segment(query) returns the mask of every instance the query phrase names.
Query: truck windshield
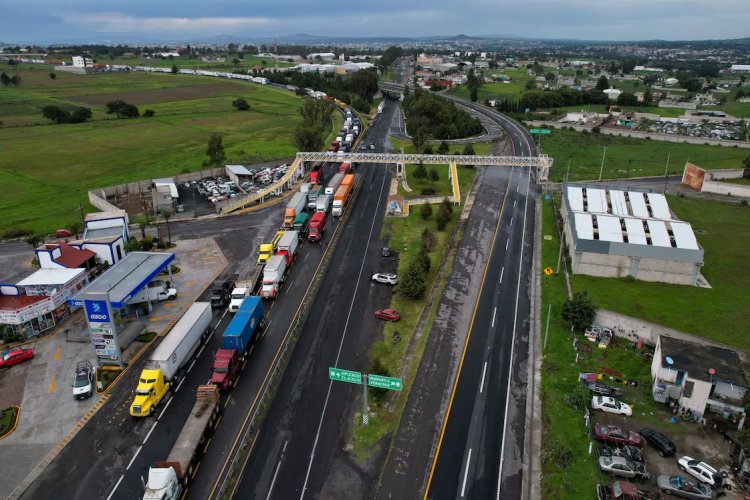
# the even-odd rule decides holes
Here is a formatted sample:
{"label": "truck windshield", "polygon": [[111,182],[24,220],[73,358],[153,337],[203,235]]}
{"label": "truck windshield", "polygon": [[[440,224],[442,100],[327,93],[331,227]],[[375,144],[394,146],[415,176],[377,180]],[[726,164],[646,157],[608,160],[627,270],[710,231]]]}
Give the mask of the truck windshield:
{"label": "truck windshield", "polygon": [[214,371],[217,373],[226,373],[228,372],[228,368],[225,364],[224,366],[214,366]]}
{"label": "truck windshield", "polygon": [[235,293],[237,294],[232,294],[232,298],[235,299],[244,299],[245,297],[244,293]]}

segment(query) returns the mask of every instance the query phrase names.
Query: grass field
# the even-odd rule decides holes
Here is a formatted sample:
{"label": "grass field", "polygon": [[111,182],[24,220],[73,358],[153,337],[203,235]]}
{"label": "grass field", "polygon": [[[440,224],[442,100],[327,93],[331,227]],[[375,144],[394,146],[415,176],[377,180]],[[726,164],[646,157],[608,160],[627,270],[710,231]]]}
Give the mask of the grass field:
{"label": "grass field", "polygon": [[553,130],[551,135],[544,136],[542,140],[542,152],[554,158],[554,166],[550,172],[551,180],[558,181],[564,180],[569,160],[570,168],[568,180],[573,181],[594,180],[598,179],[605,145],[607,149],[604,164],[603,179],[664,175],[668,154],[669,158],[668,174],[682,174],[686,160],[707,169],[726,168],[739,168],[746,157],[750,156],[750,150],[737,148],[666,142],[563,130]]}
{"label": "grass field", "polygon": [[[528,80],[533,78],[527,74],[526,68],[521,69],[491,70],[486,74],[502,74],[511,78],[510,83],[499,82],[483,83],[478,94],[478,101],[483,102],[486,100],[516,98],[520,97],[525,90],[525,85]],[[469,99],[469,92],[466,85],[457,85],[446,93],[465,99]]]}
{"label": "grass field", "polygon": [[[208,139],[215,131],[222,135],[228,162],[246,158],[269,159],[290,156],[296,153],[288,131],[296,121],[300,99],[290,94],[258,85],[182,75],[133,73],[123,74],[81,75],[61,73],[52,81],[45,68],[17,68],[23,85],[0,92],[0,152],[0,182],[5,188],[0,195],[0,225],[3,229],[26,228],[36,231],[49,231],[69,224],[79,217],[73,210],[81,202],[88,208],[86,192],[90,189],[130,181],[172,175],[201,168]],[[52,124],[41,117],[41,108],[49,103],[70,106],[101,101],[102,96],[140,103],[141,112],[148,107],[156,111],[156,117],[118,120],[106,115],[102,104],[87,104],[94,113],[93,121],[81,124]],[[251,105],[251,111],[237,112],[230,104],[237,97],[244,97]]]}
{"label": "grass field", "polygon": [[668,201],[672,210],[680,219],[691,223],[699,243],[705,249],[704,262],[701,272],[711,285],[711,289],[619,279],[598,278],[574,274],[572,282],[575,291],[588,291],[597,306],[608,309],[745,349],[750,349],[750,327],[746,319],[748,302],[747,292],[750,288],[750,263],[747,258],[747,250],[750,246],[750,225],[747,221],[750,216],[750,208],[746,206],[670,196]]}

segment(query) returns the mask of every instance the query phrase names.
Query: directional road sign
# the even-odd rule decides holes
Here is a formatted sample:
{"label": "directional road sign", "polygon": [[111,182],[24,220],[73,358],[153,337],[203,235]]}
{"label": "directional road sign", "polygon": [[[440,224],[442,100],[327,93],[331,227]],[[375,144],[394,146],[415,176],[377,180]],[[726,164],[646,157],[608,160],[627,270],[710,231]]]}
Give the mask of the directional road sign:
{"label": "directional road sign", "polygon": [[395,378],[371,374],[367,376],[368,386],[373,387],[399,391],[402,390],[402,380],[398,378]]}
{"label": "directional road sign", "polygon": [[533,128],[535,129],[530,129],[530,133],[532,134],[536,134],[547,135],[551,134],[551,130],[547,129],[537,129]]}
{"label": "directional road sign", "polygon": [[362,384],[362,374],[359,372],[347,370],[331,367],[329,367],[329,379],[331,380],[345,382],[355,384]]}

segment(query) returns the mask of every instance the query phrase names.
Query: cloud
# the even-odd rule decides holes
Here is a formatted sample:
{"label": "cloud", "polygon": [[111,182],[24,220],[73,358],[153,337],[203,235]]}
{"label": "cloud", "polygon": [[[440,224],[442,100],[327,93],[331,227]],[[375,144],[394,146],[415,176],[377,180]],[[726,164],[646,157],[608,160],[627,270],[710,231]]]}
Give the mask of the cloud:
{"label": "cloud", "polygon": [[175,34],[206,34],[225,33],[229,34],[252,27],[272,25],[273,20],[266,17],[144,17],[138,17],[116,12],[101,12],[97,13],[72,14],[68,13],[60,15],[60,19],[66,24],[86,29],[94,32],[113,33],[154,34],[158,33]]}

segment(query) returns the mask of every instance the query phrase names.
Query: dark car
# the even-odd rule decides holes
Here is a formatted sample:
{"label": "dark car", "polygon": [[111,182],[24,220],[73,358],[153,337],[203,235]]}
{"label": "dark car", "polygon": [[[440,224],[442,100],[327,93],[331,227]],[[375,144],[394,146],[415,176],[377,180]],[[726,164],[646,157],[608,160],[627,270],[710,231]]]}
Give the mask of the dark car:
{"label": "dark car", "polygon": [[594,393],[600,395],[612,397],[619,397],[622,391],[602,382],[596,381],[592,382],[584,382],[588,389]]}
{"label": "dark car", "polygon": [[644,463],[643,451],[640,447],[631,445],[621,445],[601,443],[598,450],[600,456],[610,457],[608,456],[623,457],[634,462]]}
{"label": "dark car", "polygon": [[644,428],[639,431],[639,433],[648,444],[659,452],[662,457],[666,457],[674,455],[676,451],[676,447],[673,441],[668,438],[665,434],[650,428]]}
{"label": "dark car", "polygon": [[230,297],[234,284],[229,278],[219,278],[213,282],[211,289],[211,295],[210,302],[212,308],[221,308],[225,307],[229,304],[231,297]]}
{"label": "dark car", "polygon": [[391,251],[389,247],[383,247],[381,252],[381,256],[385,258],[387,258],[391,256]]}
{"label": "dark car", "polygon": [[658,493],[651,492],[640,489],[633,483],[621,480],[615,481],[608,485],[597,485],[597,496],[598,500],[656,500],[660,497]]}
{"label": "dark car", "polygon": [[610,443],[631,445],[641,447],[642,445],[642,439],[640,435],[635,432],[623,429],[617,426],[609,425],[596,424],[594,431],[594,438],[599,441]]}

